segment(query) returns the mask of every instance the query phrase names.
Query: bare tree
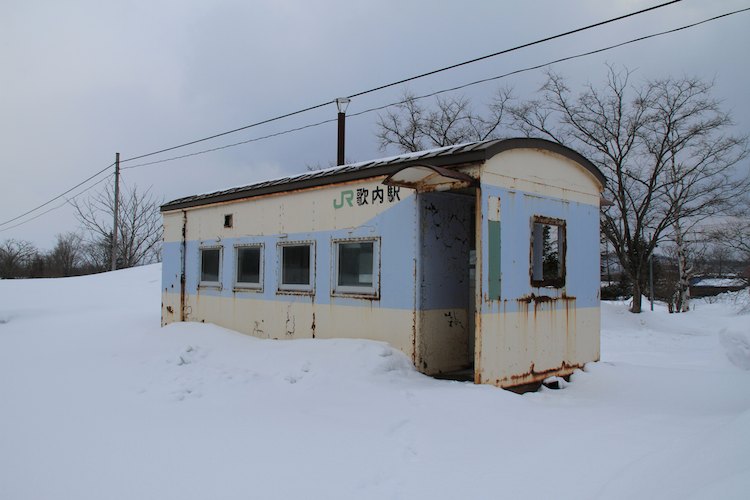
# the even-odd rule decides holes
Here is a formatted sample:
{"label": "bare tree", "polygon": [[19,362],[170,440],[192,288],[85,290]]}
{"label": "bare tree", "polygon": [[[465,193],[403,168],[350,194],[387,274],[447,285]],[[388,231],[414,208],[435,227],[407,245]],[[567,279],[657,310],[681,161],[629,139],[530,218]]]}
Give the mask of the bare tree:
{"label": "bare tree", "polygon": [[31,261],[38,253],[36,248],[30,241],[9,239],[3,242],[0,246],[0,278],[14,278],[23,277],[25,272]]}
{"label": "bare tree", "polygon": [[742,254],[744,259],[750,261],[750,221],[746,219],[739,219],[727,222],[713,232],[717,240],[732,249]]}
{"label": "bare tree", "polygon": [[[703,269],[700,271],[711,274],[714,274],[718,277],[722,277],[731,270],[736,262],[735,257],[735,252],[730,248],[725,245],[718,244],[713,244],[709,252],[707,253]],[[748,228],[748,236],[750,236],[750,225]],[[750,257],[750,246],[748,246],[748,254]]]}
{"label": "bare tree", "polygon": [[719,245],[718,250],[730,251],[736,254],[748,264],[750,264],[750,219],[747,218],[750,213],[750,196],[738,199],[729,217],[723,222],[710,228],[706,231],[707,237],[712,241]]}
{"label": "bare tree", "polygon": [[85,248],[83,238],[79,233],[71,232],[56,235],[56,243],[54,247],[50,252],[48,256],[49,265],[48,270],[55,275],[60,276],[71,276],[77,274],[83,261],[83,256]]}
{"label": "bare tree", "polygon": [[[162,228],[159,203],[148,190],[141,192],[135,187],[124,186],[120,191],[118,233],[116,255],[119,268],[127,268],[154,262],[158,260],[162,233]],[[108,270],[110,264],[113,216],[114,212],[114,195],[112,186],[108,184],[103,191],[84,201],[73,201],[77,218],[88,233],[85,258],[89,266],[99,271]]]}
{"label": "bare tree", "polygon": [[712,84],[688,77],[648,81],[638,87],[629,86],[630,72],[616,70],[610,67],[605,85],[600,89],[589,83],[579,95],[573,95],[562,76],[550,72],[542,90],[541,98],[513,108],[515,127],[530,136],[543,136],[577,149],[599,166],[607,178],[606,196],[614,202],[602,212],[602,231],[610,242],[633,287],[632,312],[641,312],[642,292],[648,266],[648,260],[660,239],[671,238],[680,250],[681,311],[687,307],[687,283],[689,276],[685,235],[700,221],[725,210],[733,198],[747,188],[747,178],[737,178],[735,168],[747,154],[747,139],[726,135],[725,131],[732,123],[711,94]]}
{"label": "bare tree", "polygon": [[722,132],[732,125],[729,115],[721,110],[718,101],[710,96],[712,85],[693,78],[685,78],[678,80],[660,80],[651,83],[654,95],[655,110],[651,114],[643,138],[655,162],[662,161],[666,162],[665,177],[665,208],[671,211],[670,239],[674,242],[678,271],[678,285],[675,312],[689,311],[689,280],[692,276],[692,265],[687,255],[692,252],[686,240],[699,223],[712,216],[727,212],[739,196],[743,195],[750,186],[750,178],[738,175],[734,167],[747,156],[746,139],[727,135]]}
{"label": "bare tree", "polygon": [[495,138],[506,114],[507,107],[513,99],[512,91],[506,88],[498,90],[484,114],[474,111],[469,100],[463,96],[455,97],[436,97],[434,109],[423,105],[417,97],[407,91],[404,92],[402,101],[384,115],[379,116],[377,137],[383,150],[392,145],[402,152],[416,152],[432,147],[442,147],[466,142],[479,141]]}
{"label": "bare tree", "polygon": [[111,270],[111,232],[105,236],[97,238],[90,234],[84,241],[83,264],[87,273],[97,273]]}

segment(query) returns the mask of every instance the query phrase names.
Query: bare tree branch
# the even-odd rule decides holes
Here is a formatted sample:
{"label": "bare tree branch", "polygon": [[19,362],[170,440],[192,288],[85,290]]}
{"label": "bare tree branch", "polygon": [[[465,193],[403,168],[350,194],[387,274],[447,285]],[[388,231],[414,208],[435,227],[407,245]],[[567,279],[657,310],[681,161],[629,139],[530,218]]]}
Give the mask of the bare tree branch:
{"label": "bare tree branch", "polygon": [[36,248],[30,241],[9,239],[3,242],[0,246],[0,278],[14,278],[25,277],[24,272],[30,262],[38,253]]}
{"label": "bare tree branch", "polygon": [[78,273],[83,262],[83,257],[85,249],[83,238],[80,234],[73,232],[56,235],[56,242],[55,246],[47,256],[48,264],[48,274],[54,276],[61,276],[63,277],[72,276]]}
{"label": "bare tree branch", "polygon": [[747,156],[747,138],[727,135],[724,131],[733,123],[711,95],[713,83],[686,77],[648,81],[636,87],[630,85],[631,72],[610,67],[602,88],[589,84],[577,97],[572,94],[563,77],[550,72],[542,89],[542,98],[511,109],[514,128],[528,136],[542,136],[568,145],[578,150],[598,165],[607,178],[606,196],[614,202],[602,212],[602,232],[613,245],[615,252],[633,284],[633,312],[641,311],[641,291],[649,258],[660,239],[670,239],[683,250],[678,250],[681,295],[680,310],[686,310],[688,297],[686,293],[690,270],[686,237],[700,221],[727,211],[735,198],[750,189],[750,178],[739,175],[736,168]]}
{"label": "bare tree branch", "polygon": [[470,101],[464,97],[436,97],[433,108],[428,108],[415,96],[408,91],[404,92],[401,103],[395,106],[379,117],[377,135],[381,149],[385,150],[390,146],[395,146],[400,152],[416,152],[431,147],[440,147],[495,138],[499,136],[499,130],[508,116],[509,104],[513,99],[512,91],[508,89],[500,89],[493,97],[485,112],[481,113],[472,109]]}
{"label": "bare tree branch", "polygon": [[[148,189],[142,193],[136,186],[129,187],[123,183],[119,208],[119,216],[117,246],[117,255],[118,267],[125,268],[151,263],[158,259],[162,232],[162,228],[159,204]],[[76,210],[76,216],[87,232],[85,259],[89,265],[101,271],[109,269],[111,258],[112,225],[114,210],[114,194],[112,184],[107,184],[103,191],[83,201],[75,200],[72,203]]]}

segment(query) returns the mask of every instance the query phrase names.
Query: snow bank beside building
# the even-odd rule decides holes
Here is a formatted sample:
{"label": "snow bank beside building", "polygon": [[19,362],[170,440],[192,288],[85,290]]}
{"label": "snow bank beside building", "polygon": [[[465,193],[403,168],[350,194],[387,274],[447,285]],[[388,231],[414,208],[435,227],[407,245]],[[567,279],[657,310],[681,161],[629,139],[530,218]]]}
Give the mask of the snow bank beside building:
{"label": "snow bank beside building", "polygon": [[747,369],[747,320],[730,301],[698,302],[693,312],[671,316],[662,308],[636,316],[627,312],[625,304],[602,303],[602,361],[576,373],[563,390],[517,395],[494,387],[435,380],[415,372],[408,358],[385,344],[361,340],[264,341],[207,324],[187,323],[159,328],[159,266],[147,267],[72,279],[0,281],[0,497],[16,499],[87,499],[408,498],[725,498],[745,498],[750,488],[750,373]]}

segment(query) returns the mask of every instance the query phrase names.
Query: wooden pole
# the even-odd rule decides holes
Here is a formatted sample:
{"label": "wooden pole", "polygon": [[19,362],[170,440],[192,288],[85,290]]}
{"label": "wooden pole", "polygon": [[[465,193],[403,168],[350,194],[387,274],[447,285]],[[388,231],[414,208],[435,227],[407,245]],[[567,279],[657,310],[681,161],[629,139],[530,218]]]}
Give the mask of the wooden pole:
{"label": "wooden pole", "polygon": [[120,165],[120,152],[116,153],[115,170],[114,204],[113,225],[113,229],[111,241],[111,270],[114,271],[117,269],[117,244],[119,203],[119,187]]}
{"label": "wooden pole", "polygon": [[337,153],[337,165],[343,165],[345,162],[345,112],[338,112],[338,130]]}

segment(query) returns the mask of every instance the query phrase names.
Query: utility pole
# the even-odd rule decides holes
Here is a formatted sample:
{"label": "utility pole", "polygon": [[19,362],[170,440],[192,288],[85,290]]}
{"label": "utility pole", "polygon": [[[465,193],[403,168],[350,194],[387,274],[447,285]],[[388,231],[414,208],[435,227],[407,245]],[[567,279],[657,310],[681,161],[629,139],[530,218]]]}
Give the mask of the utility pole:
{"label": "utility pole", "polygon": [[119,187],[120,165],[120,152],[116,153],[115,168],[114,206],[113,227],[111,242],[111,270],[115,271],[117,267],[117,245],[118,223],[119,201]]}

